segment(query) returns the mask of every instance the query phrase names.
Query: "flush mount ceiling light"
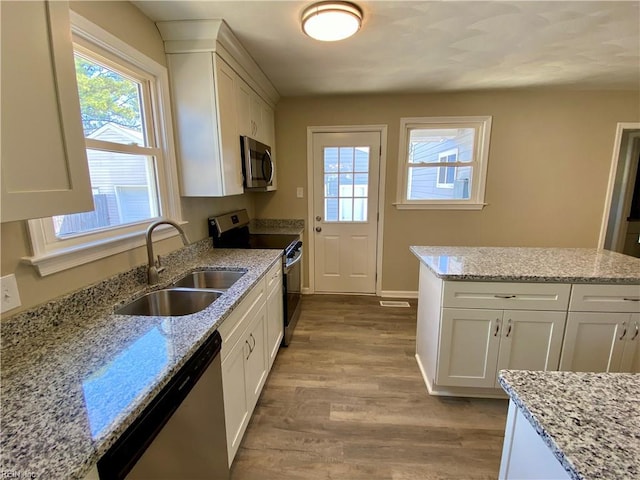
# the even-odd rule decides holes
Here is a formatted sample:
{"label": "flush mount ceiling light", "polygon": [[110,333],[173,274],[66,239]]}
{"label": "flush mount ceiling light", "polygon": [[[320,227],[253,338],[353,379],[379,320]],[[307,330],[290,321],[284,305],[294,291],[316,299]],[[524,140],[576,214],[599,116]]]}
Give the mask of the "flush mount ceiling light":
{"label": "flush mount ceiling light", "polygon": [[312,38],[322,41],[335,41],[347,38],[355,34],[359,29],[361,25],[363,16],[361,9],[353,3],[340,1],[326,1],[314,4],[304,10],[301,21],[303,32]]}

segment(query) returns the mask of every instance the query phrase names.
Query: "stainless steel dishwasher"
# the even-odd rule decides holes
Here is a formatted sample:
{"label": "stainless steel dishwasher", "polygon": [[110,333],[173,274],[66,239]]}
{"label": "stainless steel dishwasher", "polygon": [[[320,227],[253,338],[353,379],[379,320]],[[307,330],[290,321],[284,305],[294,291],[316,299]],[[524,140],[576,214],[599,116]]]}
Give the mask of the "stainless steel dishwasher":
{"label": "stainless steel dishwasher", "polygon": [[98,462],[100,480],[123,479],[153,480],[158,479],[202,479],[225,480],[229,479],[222,386],[220,352],[222,340],[217,330],[198,350],[179,372]]}

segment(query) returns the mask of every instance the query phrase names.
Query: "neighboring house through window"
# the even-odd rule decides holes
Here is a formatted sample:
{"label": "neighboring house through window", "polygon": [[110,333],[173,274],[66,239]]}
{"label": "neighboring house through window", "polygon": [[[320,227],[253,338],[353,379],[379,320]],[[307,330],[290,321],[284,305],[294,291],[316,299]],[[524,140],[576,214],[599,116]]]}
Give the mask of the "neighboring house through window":
{"label": "neighboring house through window", "polygon": [[397,208],[422,208],[479,209],[483,208],[491,122],[491,117],[414,117],[401,119],[399,158],[398,189]]}
{"label": "neighboring house through window", "polygon": [[28,221],[35,255],[28,260],[44,275],[133,248],[144,243],[143,233],[150,222],[162,215],[181,222],[175,162],[171,138],[168,93],[168,80],[166,68],[133,49],[115,37],[72,12],[76,74],[94,204],[93,211]]}

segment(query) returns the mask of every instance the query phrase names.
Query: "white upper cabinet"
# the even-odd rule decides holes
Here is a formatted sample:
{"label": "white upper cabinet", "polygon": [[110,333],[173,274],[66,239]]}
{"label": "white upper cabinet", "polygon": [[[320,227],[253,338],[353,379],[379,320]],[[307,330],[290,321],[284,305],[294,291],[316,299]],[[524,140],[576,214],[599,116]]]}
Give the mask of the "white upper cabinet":
{"label": "white upper cabinet", "polygon": [[167,55],[170,74],[174,113],[176,121],[177,148],[181,169],[181,192],[183,196],[193,196],[198,197],[235,195],[243,193],[242,176],[240,157],[240,145],[236,127],[236,107],[235,89],[236,75],[225,62],[214,53],[208,52],[184,53]]}
{"label": "white upper cabinet", "polygon": [[93,210],[93,202],[80,113],[70,28],[68,3],[60,1],[52,2],[35,1],[31,2],[1,2],[1,69],[2,73],[1,92],[2,103],[1,120],[1,218],[4,222]]}
{"label": "white upper cabinet", "polygon": [[248,136],[272,147],[272,158],[274,157],[275,135],[273,106],[279,100],[279,95],[262,71],[238,41],[224,21],[219,20],[157,22],[157,25],[164,40],[170,72],[181,175],[182,196],[229,196],[243,193],[243,187],[240,136]]}

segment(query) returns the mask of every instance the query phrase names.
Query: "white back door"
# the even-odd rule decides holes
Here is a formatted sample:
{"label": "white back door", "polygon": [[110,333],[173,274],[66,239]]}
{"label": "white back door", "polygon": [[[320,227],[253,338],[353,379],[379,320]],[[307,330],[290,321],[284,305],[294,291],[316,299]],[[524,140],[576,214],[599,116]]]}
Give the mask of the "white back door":
{"label": "white back door", "polygon": [[376,265],[381,132],[346,132],[341,133],[312,133],[312,143],[314,172],[313,177],[314,189],[312,229],[310,233],[315,236],[315,246],[313,254],[315,291],[331,293],[376,293]]}

